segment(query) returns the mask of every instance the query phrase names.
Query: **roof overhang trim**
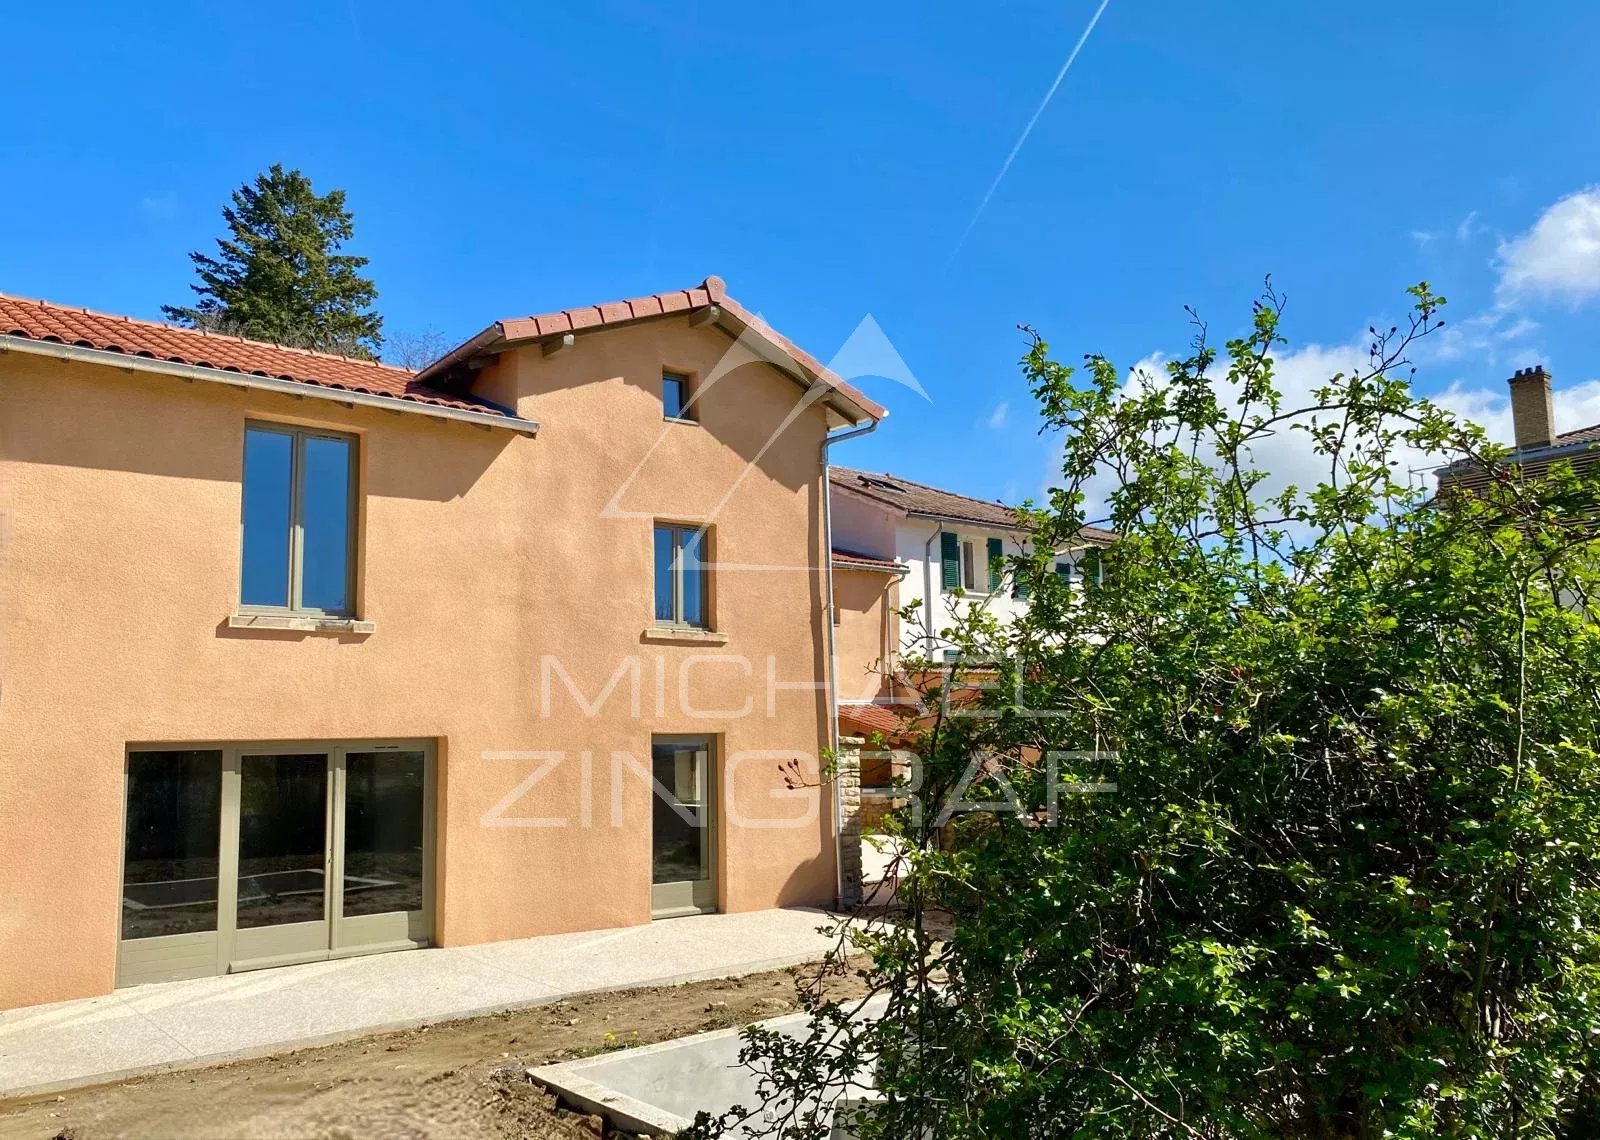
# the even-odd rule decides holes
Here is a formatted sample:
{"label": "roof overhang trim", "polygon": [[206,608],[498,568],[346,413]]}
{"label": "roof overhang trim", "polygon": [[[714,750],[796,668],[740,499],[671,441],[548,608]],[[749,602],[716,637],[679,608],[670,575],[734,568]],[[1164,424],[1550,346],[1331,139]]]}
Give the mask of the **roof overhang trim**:
{"label": "roof overhang trim", "polygon": [[205,381],[240,388],[269,391],[296,397],[334,402],[344,405],[373,407],[472,424],[481,427],[509,430],[526,435],[535,435],[539,429],[538,422],[494,412],[456,408],[318,384],[244,372],[162,360],[151,357],[0,334],[0,354],[17,352],[106,367],[169,376],[188,381]]}
{"label": "roof overhang trim", "polygon": [[835,557],[831,559],[831,566],[837,570],[857,570],[870,573],[879,573],[901,577],[909,573],[909,566],[902,563],[892,566],[885,564],[880,564],[842,559]]}
{"label": "roof overhang trim", "polygon": [[906,511],[907,517],[959,524],[993,530],[1004,530],[1026,532],[1033,529],[1019,522],[1007,523],[933,512]]}
{"label": "roof overhang trim", "polygon": [[497,321],[417,373],[417,381],[437,381],[457,368],[485,355],[494,355],[556,339],[557,335],[577,337],[650,322],[714,313],[714,319],[706,322],[751,351],[757,358],[784,373],[804,389],[819,381],[829,389],[829,395],[822,402],[848,424],[857,425],[886,418],[887,412],[881,408],[859,404],[837,386],[836,380],[805,366],[791,356],[755,318],[744,319],[743,310],[730,299],[724,298],[707,305],[604,322],[555,334],[542,334],[531,320]]}

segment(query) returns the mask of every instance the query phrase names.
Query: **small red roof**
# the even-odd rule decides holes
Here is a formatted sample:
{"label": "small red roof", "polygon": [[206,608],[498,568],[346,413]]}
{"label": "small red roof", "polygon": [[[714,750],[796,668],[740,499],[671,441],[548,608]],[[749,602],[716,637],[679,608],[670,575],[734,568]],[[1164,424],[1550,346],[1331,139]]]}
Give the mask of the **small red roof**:
{"label": "small red roof", "polygon": [[915,725],[915,718],[902,715],[909,710],[876,704],[850,704],[840,703],[838,711],[839,724],[842,731],[852,735],[870,736],[878,733],[892,740],[908,733]]}
{"label": "small red roof", "polygon": [[837,568],[870,570],[893,573],[905,573],[909,568],[896,560],[876,557],[835,547],[832,551],[832,562]]}
{"label": "small red roof", "polygon": [[402,401],[507,416],[507,410],[483,400],[444,391],[421,382],[409,371],[377,363],[76,308],[0,294],[0,336],[10,336],[125,354],[168,362],[298,382],[314,386],[389,397]]}

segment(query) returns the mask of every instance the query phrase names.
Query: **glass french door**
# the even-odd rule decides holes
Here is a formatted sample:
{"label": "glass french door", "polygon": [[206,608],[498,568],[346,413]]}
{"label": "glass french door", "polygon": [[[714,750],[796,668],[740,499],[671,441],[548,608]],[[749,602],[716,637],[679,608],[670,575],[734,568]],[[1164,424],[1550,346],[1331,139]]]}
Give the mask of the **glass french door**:
{"label": "glass french door", "polygon": [[433,795],[431,746],[421,742],[332,745],[229,746],[184,750],[130,750],[119,984],[190,977],[426,945],[430,935]]}
{"label": "glass french door", "polygon": [[714,772],[712,740],[704,737],[656,736],[652,741],[652,915],[657,918],[708,912],[716,908],[714,868]]}
{"label": "glass french door", "polygon": [[238,787],[237,854],[234,878],[235,932],[231,969],[246,964],[268,965],[323,956],[332,946],[329,882],[333,879],[334,818],[332,786],[336,779],[332,754],[325,752],[240,752],[233,775]]}
{"label": "glass french door", "polygon": [[339,748],[323,751],[239,751],[239,798],[233,971],[357,952],[402,948],[424,940],[427,756],[422,750]]}

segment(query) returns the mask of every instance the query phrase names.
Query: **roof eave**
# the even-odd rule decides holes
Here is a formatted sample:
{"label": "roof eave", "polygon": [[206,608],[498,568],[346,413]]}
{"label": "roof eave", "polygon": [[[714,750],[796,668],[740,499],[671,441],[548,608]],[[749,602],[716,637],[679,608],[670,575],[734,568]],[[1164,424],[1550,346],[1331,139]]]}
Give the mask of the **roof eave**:
{"label": "roof eave", "polygon": [[[974,518],[931,512],[907,511],[906,517],[933,521],[954,523],[996,530],[1008,530],[1020,532],[1030,532],[1035,528],[1019,522],[1008,524]],[[1078,533],[1085,546],[1110,546],[1115,540],[1115,534],[1103,531],[1103,528],[1088,528]],[[1096,532],[1091,534],[1088,530]]]}
{"label": "roof eave", "polygon": [[495,322],[445,354],[416,373],[416,381],[424,382],[445,376],[457,366],[463,364],[485,352],[499,349],[505,339],[503,322]]}
{"label": "roof eave", "polygon": [[829,563],[834,569],[851,570],[857,570],[872,573],[879,573],[902,577],[909,573],[909,566],[905,564],[890,565],[885,563],[875,563],[845,560],[834,558]]}
{"label": "roof eave", "polygon": [[935,512],[907,510],[907,517],[923,519],[934,521],[961,523],[994,529],[1023,531],[1033,529],[1016,520],[1009,523],[981,519],[974,517]]}
{"label": "roof eave", "polygon": [[[1566,443],[1554,443],[1535,448],[1513,450],[1506,458],[1505,463],[1515,465],[1558,458],[1574,453],[1600,450],[1600,440],[1579,440]],[[1448,464],[1433,468],[1435,476],[1444,477],[1459,469],[1464,472],[1473,470],[1471,461],[1456,460]]]}
{"label": "roof eave", "polygon": [[423,382],[439,379],[484,353],[499,353],[564,337],[573,337],[666,318],[714,313],[710,323],[806,388],[820,381],[830,392],[822,402],[851,426],[882,421],[889,414],[789,342],[737,302],[718,292],[705,304],[683,309],[644,314],[556,332],[542,332],[539,321],[527,318],[505,319],[494,323],[416,373],[416,379]]}
{"label": "roof eave", "polygon": [[764,350],[758,354],[765,362],[789,374],[805,387],[820,382],[831,391],[825,403],[853,426],[885,420],[889,411],[858,392],[824,366],[794,346],[759,318],[730,297],[724,296],[712,306],[721,310],[714,322],[722,331],[748,347],[752,339]]}
{"label": "roof eave", "polygon": [[324,400],[347,405],[374,407],[473,424],[480,427],[505,429],[532,436],[539,430],[538,422],[496,412],[472,410],[296,380],[164,360],[120,352],[0,334],[0,354],[14,351],[136,372],[146,372],[191,381],[205,381],[240,388],[269,391],[296,397]]}

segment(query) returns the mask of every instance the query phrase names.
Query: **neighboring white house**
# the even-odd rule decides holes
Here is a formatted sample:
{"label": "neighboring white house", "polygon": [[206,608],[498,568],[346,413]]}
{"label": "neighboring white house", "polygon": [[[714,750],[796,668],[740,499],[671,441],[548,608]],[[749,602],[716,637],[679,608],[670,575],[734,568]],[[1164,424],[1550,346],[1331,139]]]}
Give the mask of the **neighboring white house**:
{"label": "neighboring white house", "polygon": [[[972,607],[984,607],[1005,622],[1026,610],[1026,594],[1002,567],[1008,557],[1032,552],[1032,539],[1011,507],[942,490],[900,476],[835,467],[830,469],[832,537],[835,550],[899,563],[907,569],[899,584],[898,602],[901,607],[920,599],[915,628],[903,630],[897,649],[937,660],[945,655],[944,633],[956,620],[954,615]],[[1057,572],[1072,575],[1084,549],[1108,545],[1114,536],[1109,531],[1087,528],[1083,549],[1057,552]]]}

